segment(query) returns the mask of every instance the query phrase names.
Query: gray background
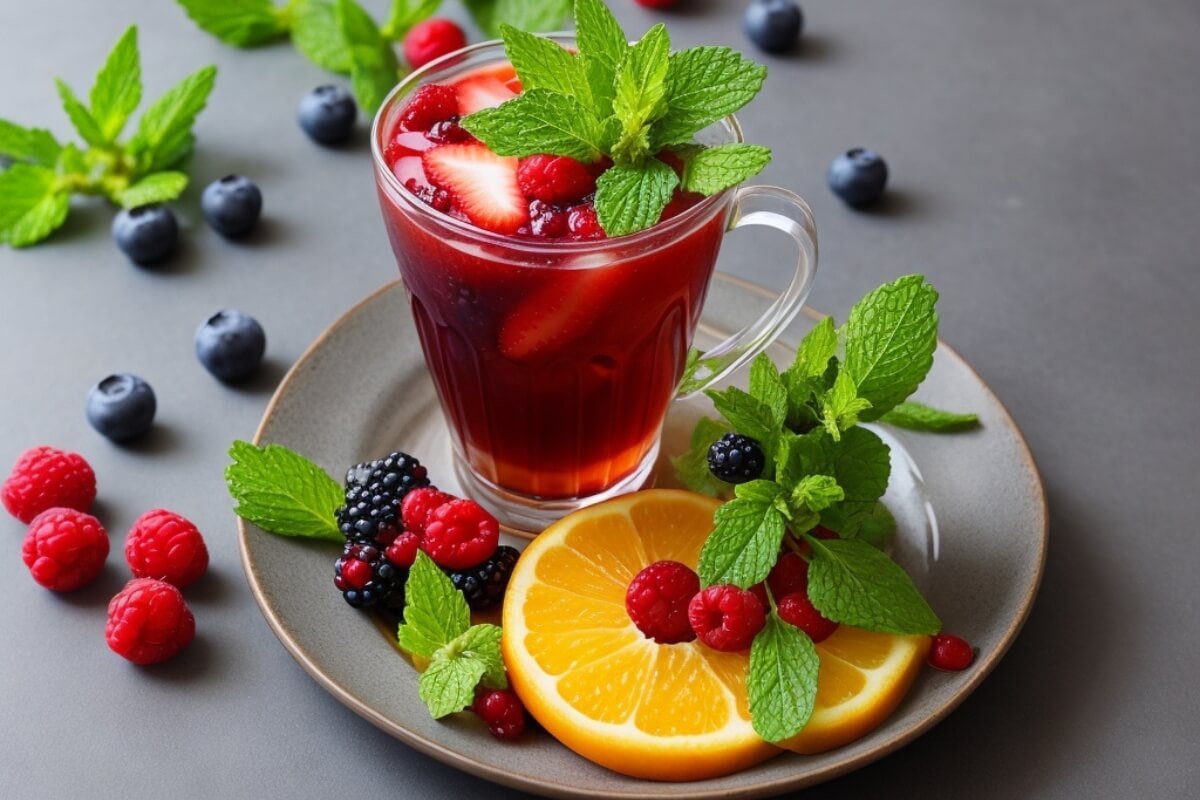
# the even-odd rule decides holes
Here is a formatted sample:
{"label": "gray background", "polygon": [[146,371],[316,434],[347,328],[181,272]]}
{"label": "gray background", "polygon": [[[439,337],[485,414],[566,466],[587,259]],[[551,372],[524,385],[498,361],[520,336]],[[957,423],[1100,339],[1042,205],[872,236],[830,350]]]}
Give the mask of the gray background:
{"label": "gray background", "polygon": [[[871,767],[806,793],[812,797],[1185,797],[1200,788],[1200,704],[1192,682],[1200,660],[1195,499],[1200,489],[1200,376],[1196,228],[1200,215],[1200,7],[1193,0],[807,1],[807,43],[793,56],[772,59],[765,93],[742,116],[751,140],[777,149],[764,178],[808,197],[817,215],[823,256],[812,304],[839,315],[867,289],[902,272],[922,271],[942,290],[942,332],[1011,408],[1041,466],[1051,509],[1051,544],[1045,582],[1033,614],[1009,655],[975,695],[930,734]],[[84,93],[108,49],[130,21],[141,25],[144,74],[151,97],[203,63],[220,65],[216,93],[199,122],[193,186],[177,207],[186,229],[181,253],[163,270],[128,265],[108,239],[110,208],[82,201],[53,240],[24,252],[0,249],[0,460],[5,468],[28,446],[46,443],[83,452],[100,475],[99,513],[117,545],[101,580],[78,593],[58,597],[33,586],[17,554],[24,527],[5,517],[0,584],[0,797],[83,796],[516,796],[418,755],[353,715],[311,681],[271,635],[245,585],[221,474],[229,441],[252,434],[276,381],[313,338],[356,300],[396,276],[373,193],[364,122],[355,148],[335,152],[314,147],[291,121],[300,95],[329,78],[285,45],[240,52],[201,34],[170,0],[0,0],[0,116],[69,134],[50,79],[60,75]],[[187,593],[198,620],[199,637],[186,655],[156,669],[136,669],[107,651],[102,636],[105,603],[125,580],[119,542],[134,517],[156,505],[175,509],[198,522],[212,549],[212,572]],[[205,316],[227,305],[255,314],[268,330],[270,360],[261,379],[239,390],[220,387],[192,359],[191,332]],[[81,408],[88,387],[113,370],[141,373],[159,392],[160,420],[149,440],[129,449],[111,446],[87,427]],[[204,225],[197,212],[198,188],[230,171],[253,176],[267,197],[264,225],[248,243],[228,244]],[[844,210],[824,187],[824,167],[837,152],[867,143],[890,160],[894,189],[882,210],[860,215]],[[737,26],[743,2],[687,1],[669,20],[676,44],[727,43],[749,49]],[[780,280],[746,244],[733,241],[722,266],[765,282]],[[618,14],[634,35],[662,16],[616,0]],[[382,17],[386,0],[366,4]]]}

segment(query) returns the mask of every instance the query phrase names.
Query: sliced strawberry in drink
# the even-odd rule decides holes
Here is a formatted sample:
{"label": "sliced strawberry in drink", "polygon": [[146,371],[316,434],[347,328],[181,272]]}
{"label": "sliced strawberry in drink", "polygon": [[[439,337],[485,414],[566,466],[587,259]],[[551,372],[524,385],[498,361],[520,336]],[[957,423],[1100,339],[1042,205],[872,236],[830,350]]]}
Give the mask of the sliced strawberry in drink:
{"label": "sliced strawberry in drink", "polygon": [[433,185],[450,193],[459,209],[477,226],[497,233],[515,234],[519,228],[529,223],[529,205],[521,192],[516,179],[518,159],[497,156],[481,144],[441,145],[422,154],[422,163],[427,177]]}
{"label": "sliced strawberry in drink", "polygon": [[618,287],[617,275],[607,266],[562,271],[551,280],[544,282],[519,304],[502,325],[499,336],[499,348],[506,357],[515,360],[538,358],[552,352],[587,332],[604,314],[600,311]]}
{"label": "sliced strawberry in drink", "polygon": [[486,75],[476,78],[471,78],[457,84],[457,90],[460,115],[465,116],[487,108],[494,108],[518,95],[506,83],[490,75]]}

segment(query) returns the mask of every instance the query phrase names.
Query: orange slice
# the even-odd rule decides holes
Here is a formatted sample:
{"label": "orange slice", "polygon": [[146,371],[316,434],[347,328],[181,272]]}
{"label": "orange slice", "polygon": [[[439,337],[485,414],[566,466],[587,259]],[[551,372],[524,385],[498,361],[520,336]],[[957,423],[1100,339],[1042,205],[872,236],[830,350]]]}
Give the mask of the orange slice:
{"label": "orange slice", "polygon": [[592,761],[626,775],[653,780],[698,780],[732,773],[781,752],[760,739],[751,727],[745,687],[748,654],[717,652],[696,642],[662,645],[644,637],[629,618],[623,601],[630,581],[645,565],[668,558],[695,567],[719,502],[702,496],[676,490],[650,490],[622,497],[569,515],[543,532],[526,548],[512,575],[504,603],[502,646],[511,683],[533,716],[560,742]]}
{"label": "orange slice", "polygon": [[852,742],[878,727],[898,706],[920,671],[931,644],[930,636],[900,636],[876,633],[842,625],[834,634],[816,646],[820,662],[817,693],[813,714],[805,728],[796,736],[778,744],[783,748],[805,754],[820,753]]}

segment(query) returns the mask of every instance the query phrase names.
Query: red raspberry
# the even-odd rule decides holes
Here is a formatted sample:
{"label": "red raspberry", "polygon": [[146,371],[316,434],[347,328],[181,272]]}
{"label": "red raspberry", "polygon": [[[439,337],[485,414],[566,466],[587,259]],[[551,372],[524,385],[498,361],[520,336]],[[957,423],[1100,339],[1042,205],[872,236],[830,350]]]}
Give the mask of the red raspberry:
{"label": "red raspberry", "polygon": [[838,629],[839,623],[834,622],[822,616],[804,593],[796,592],[782,597],[777,603],[777,613],[782,620],[804,631],[814,643],[824,641]]}
{"label": "red raspberry", "polygon": [[423,487],[412,490],[406,494],[402,502],[401,511],[401,517],[405,528],[413,533],[418,537],[424,537],[426,524],[434,511],[441,506],[457,498],[433,487]]}
{"label": "red raspberry", "polygon": [[455,116],[432,125],[427,134],[427,138],[431,141],[441,144],[456,144],[476,141],[474,136],[461,126],[460,117]]}
{"label": "red raspberry", "polygon": [[467,569],[486,561],[497,549],[499,537],[499,523],[494,517],[473,500],[457,499],[443,504],[434,511],[426,524],[423,545],[425,552],[440,566],[455,570]]}
{"label": "red raspberry", "polygon": [[465,34],[459,26],[450,20],[441,18],[432,18],[419,23],[410,30],[404,38],[403,47],[405,59],[411,68],[416,69],[442,56],[463,48],[467,43]]}
{"label": "red raspberry", "polygon": [[181,588],[195,581],[207,570],[209,555],[202,535],[193,523],[178,514],[162,509],[156,509],[147,512],[136,520],[125,541],[125,558],[134,577],[160,579]]}
{"label": "red raspberry", "polygon": [[573,208],[570,212],[568,218],[568,228],[575,239],[604,239],[606,235],[598,220],[598,216],[593,205],[585,204]]}
{"label": "red raspberry", "polygon": [[557,238],[566,234],[568,229],[568,215],[564,210],[540,200],[533,200],[529,205],[530,225],[530,233],[535,236],[546,238]]}
{"label": "red raspberry", "polygon": [[520,159],[517,172],[517,181],[522,192],[528,197],[548,203],[566,204],[576,202],[596,190],[596,178],[584,164],[570,157],[539,154]]}
{"label": "red raspberry", "polygon": [[771,571],[767,580],[772,596],[778,600],[788,595],[796,593],[806,594],[808,581],[807,577],[808,565],[804,558],[793,552],[788,552],[781,556]]}
{"label": "red raspberry", "polygon": [[394,566],[405,568],[411,567],[415,560],[420,544],[420,539],[414,532],[406,531],[398,536],[386,549],[385,556]]}
{"label": "red raspberry", "polygon": [[484,722],[494,736],[504,739],[516,739],[523,733],[526,723],[526,713],[523,705],[517,695],[510,690],[482,690],[477,696],[472,709]]}
{"label": "red raspberry", "polygon": [[450,119],[458,114],[458,105],[457,90],[452,86],[433,84],[427,84],[420,87],[414,94],[399,116],[399,123],[402,129],[408,131],[427,131],[437,123]]}
{"label": "red raspberry", "polygon": [[749,648],[754,638],[764,626],[766,618],[763,606],[753,592],[727,584],[709,586],[691,599],[688,611],[690,624],[700,640],[713,649],[725,652],[739,651]]}
{"label": "red raspberry", "polygon": [[30,523],[37,515],[50,508],[69,508],[85,512],[89,510],[96,496],[96,479],[92,468],[80,455],[44,446],[29,449],[21,455],[0,490],[0,501],[13,516],[25,523]]}
{"label": "red raspberry", "polygon": [[174,656],[192,641],[195,631],[194,618],[178,588],[166,582],[147,578],[138,578],[131,581],[110,601],[105,636],[109,647],[119,655],[139,665],[147,665],[162,662]]}
{"label": "red raspberry", "polygon": [[101,571],[109,551],[109,541],[105,529],[95,517],[74,509],[64,508],[53,508],[42,512],[32,520],[22,548],[23,560],[35,581],[43,587],[56,591],[71,591],[81,587],[95,579]]}
{"label": "red raspberry", "polygon": [[688,617],[689,602],[700,592],[700,579],[693,570],[679,562],[665,560],[653,563],[640,571],[629,585],[625,600],[627,612],[640,631],[648,637],[661,644],[671,644],[690,641],[696,638]]}
{"label": "red raspberry", "polygon": [[932,645],[926,661],[935,668],[945,671],[958,671],[965,670],[973,663],[975,656],[973,648],[964,640],[959,637],[948,634],[940,634],[932,637]]}

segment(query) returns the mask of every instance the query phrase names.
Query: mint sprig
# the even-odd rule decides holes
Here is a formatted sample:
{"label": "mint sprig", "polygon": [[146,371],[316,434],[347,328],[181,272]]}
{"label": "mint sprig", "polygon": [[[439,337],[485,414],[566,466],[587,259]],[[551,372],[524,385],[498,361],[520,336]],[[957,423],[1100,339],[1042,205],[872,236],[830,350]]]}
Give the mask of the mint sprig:
{"label": "mint sprig", "polygon": [[[716,510],[713,530],[701,550],[698,570],[703,586],[726,582],[746,589],[765,580],[784,548],[809,554],[808,598],[823,615],[836,622],[893,634],[928,634],[940,630],[940,621],[903,570],[881,550],[895,529],[895,519],[880,501],[890,480],[891,459],[887,444],[858,422],[871,419],[895,420],[928,430],[945,430],[975,419],[905,402],[929,372],[937,337],[936,292],[920,275],[909,275],[874,290],[853,307],[846,325],[839,329],[831,318],[822,319],[802,341],[792,364],[782,372],[765,353],[751,364],[748,391],[735,387],[707,392],[715,408],[736,432],[758,440],[769,462],[761,479],[734,487],[734,498]],[[773,610],[752,647],[747,688],[754,727],[768,741],[781,741],[800,731],[810,716],[817,682],[816,655],[805,633],[781,622]],[[690,451],[674,460],[681,477],[694,489],[713,493],[713,476],[701,474],[709,445],[727,429],[721,422],[705,419],[698,423]],[[828,541],[810,533],[818,524],[836,532],[840,537]]]}
{"label": "mint sprig", "polygon": [[932,432],[945,432],[966,430],[979,426],[979,417],[972,413],[957,413],[939,409],[915,402],[907,401],[899,403],[880,418],[881,422],[910,430]]}
{"label": "mint sprig", "polygon": [[405,586],[405,622],[398,627],[397,640],[402,649],[429,660],[429,665],[419,678],[418,691],[433,718],[438,719],[466,708],[473,702],[476,687],[481,684],[490,688],[507,688],[507,678],[500,648],[501,628],[490,624],[471,625],[468,605],[462,594],[425,553],[418,553]]}
{"label": "mint sprig", "polygon": [[[507,53],[526,91],[496,108],[483,110],[464,118],[461,124],[497,154],[517,157],[545,153],[592,163],[605,156],[614,163],[598,180],[595,205],[600,225],[610,237],[629,234],[654,226],[679,188],[707,196],[729,189],[761,171],[771,158],[768,148],[740,143],[708,148],[693,141],[698,132],[746,105],[760,90],[767,70],[726,47],[697,47],[672,54],[667,27],[658,23],[632,45],[613,15],[601,0],[575,0],[577,53],[521,30],[517,24],[499,26]],[[669,149],[673,158],[683,162],[682,175],[658,157]]]}
{"label": "mint sprig", "polygon": [[[288,0],[280,6],[271,0],[176,0],[185,12],[199,27],[227,44],[248,49],[289,36],[298,51],[314,64],[330,72],[349,76],[357,101],[366,113],[373,115],[388,92],[409,70],[401,64],[395,48],[414,26],[436,13],[443,0],[393,0],[387,18],[380,24],[355,0]],[[547,31],[561,29],[570,13],[570,0],[464,0],[477,25],[489,36],[500,37],[500,24],[506,22],[528,30]]]}
{"label": "mint sprig", "polygon": [[143,89],[136,27],[130,26],[120,38],[95,77],[86,103],[63,79],[55,80],[64,111],[86,146],[60,142],[48,131],[0,119],[0,154],[17,162],[0,174],[0,242],[22,248],[43,240],[66,221],[72,194],[102,195],[125,208],[177,199],[189,182],[182,166],[194,146],[192,128],[215,84],[216,68],[208,65],[182,80],[145,110],[133,135],[125,143],[119,139],[142,99]]}
{"label": "mint sprig", "polygon": [[268,532],[279,535],[345,542],[335,520],[336,511],[344,502],[343,488],[320,467],[305,457],[281,445],[271,444],[259,447],[239,439],[233,443],[229,452],[232,462],[224,471],[227,489],[236,503],[234,513]]}

